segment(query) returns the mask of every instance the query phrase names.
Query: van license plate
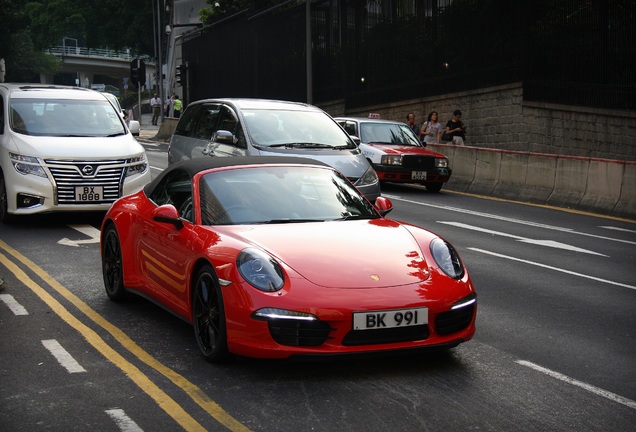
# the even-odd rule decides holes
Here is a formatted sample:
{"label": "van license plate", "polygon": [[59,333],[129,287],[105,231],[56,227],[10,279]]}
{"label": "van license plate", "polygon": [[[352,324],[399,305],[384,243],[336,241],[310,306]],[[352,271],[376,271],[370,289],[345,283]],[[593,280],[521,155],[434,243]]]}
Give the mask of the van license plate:
{"label": "van license plate", "polygon": [[76,186],[75,189],[75,200],[78,202],[94,202],[103,200],[103,186]]}

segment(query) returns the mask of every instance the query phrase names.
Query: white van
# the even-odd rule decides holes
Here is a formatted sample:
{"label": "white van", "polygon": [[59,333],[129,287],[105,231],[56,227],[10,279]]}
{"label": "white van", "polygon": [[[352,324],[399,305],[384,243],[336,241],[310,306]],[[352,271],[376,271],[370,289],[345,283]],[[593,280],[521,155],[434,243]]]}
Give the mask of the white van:
{"label": "white van", "polygon": [[19,215],[59,211],[106,211],[114,201],[121,197],[138,191],[151,180],[146,154],[114,107],[102,94],[85,88],[38,84],[2,84],[0,86],[0,221],[7,222]]}

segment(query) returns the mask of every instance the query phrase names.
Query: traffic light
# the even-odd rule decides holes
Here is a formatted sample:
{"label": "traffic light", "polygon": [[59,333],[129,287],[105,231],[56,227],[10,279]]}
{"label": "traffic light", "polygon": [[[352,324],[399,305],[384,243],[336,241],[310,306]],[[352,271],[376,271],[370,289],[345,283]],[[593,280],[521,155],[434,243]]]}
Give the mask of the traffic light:
{"label": "traffic light", "polygon": [[130,67],[130,79],[132,83],[135,87],[140,87],[145,85],[146,81],[146,70],[144,61],[140,59],[132,60]]}
{"label": "traffic light", "polygon": [[187,66],[186,64],[182,64],[178,66],[177,67],[175,73],[176,83],[184,87],[186,86],[187,72]]}
{"label": "traffic light", "polygon": [[176,69],[175,73],[176,79],[176,83],[180,85],[182,84],[181,66],[177,66]]}

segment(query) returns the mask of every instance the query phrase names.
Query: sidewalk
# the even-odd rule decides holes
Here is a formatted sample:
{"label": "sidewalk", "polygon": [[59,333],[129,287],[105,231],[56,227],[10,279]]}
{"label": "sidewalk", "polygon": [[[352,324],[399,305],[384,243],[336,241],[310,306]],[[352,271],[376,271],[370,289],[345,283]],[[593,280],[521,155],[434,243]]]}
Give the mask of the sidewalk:
{"label": "sidewalk", "polygon": [[149,140],[155,140],[154,139],[158,133],[159,129],[159,125],[152,125],[152,116],[151,112],[146,114],[142,114],[140,124],[140,133],[139,138]]}

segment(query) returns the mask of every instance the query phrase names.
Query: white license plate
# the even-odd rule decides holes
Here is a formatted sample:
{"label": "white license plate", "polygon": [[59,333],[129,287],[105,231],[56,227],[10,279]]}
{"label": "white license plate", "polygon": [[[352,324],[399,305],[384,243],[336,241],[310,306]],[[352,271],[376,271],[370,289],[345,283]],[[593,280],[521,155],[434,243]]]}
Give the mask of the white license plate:
{"label": "white license plate", "polygon": [[427,178],[427,172],[425,171],[412,171],[411,176],[413,181],[414,180],[426,180]]}
{"label": "white license plate", "polygon": [[353,326],[354,330],[369,330],[387,328],[405,327],[410,326],[423,325],[428,323],[428,308],[420,308],[393,310],[358,312],[353,314]]}
{"label": "white license plate", "polygon": [[75,186],[75,200],[79,202],[90,202],[99,201],[103,200],[103,186]]}

